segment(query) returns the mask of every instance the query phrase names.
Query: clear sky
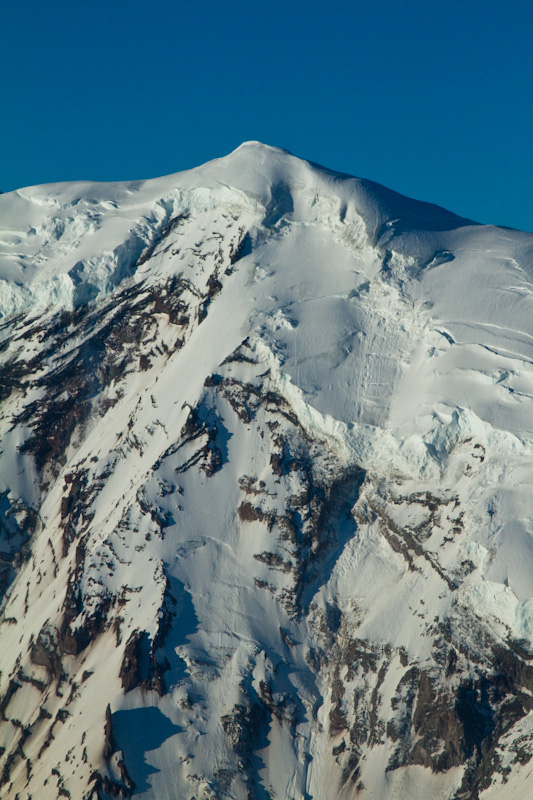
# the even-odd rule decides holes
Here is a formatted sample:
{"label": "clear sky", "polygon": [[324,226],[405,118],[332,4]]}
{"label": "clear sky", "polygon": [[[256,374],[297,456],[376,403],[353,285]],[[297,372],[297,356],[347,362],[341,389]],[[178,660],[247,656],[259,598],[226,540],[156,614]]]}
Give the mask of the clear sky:
{"label": "clear sky", "polygon": [[257,139],[337,170],[378,181],[402,193],[439,204],[472,219],[533,231],[533,5],[530,0],[445,0],[364,0],[270,0],[266,3],[205,0],[96,0],[80,3],[52,0],[6,0],[2,14],[1,69],[0,188],[5,191],[36,183],[81,179],[116,180],[154,177],[192,167],[233,150],[244,140]]}

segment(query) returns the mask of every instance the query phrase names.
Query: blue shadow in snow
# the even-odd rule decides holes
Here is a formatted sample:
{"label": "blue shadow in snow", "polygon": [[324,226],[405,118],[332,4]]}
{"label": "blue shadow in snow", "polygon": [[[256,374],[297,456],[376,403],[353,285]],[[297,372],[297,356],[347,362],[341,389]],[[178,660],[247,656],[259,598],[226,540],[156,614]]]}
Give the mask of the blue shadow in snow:
{"label": "blue shadow in snow", "polygon": [[173,620],[163,646],[164,655],[170,668],[165,675],[165,680],[168,689],[170,685],[176,684],[187,676],[186,662],[176,653],[176,648],[187,644],[190,636],[197,632],[199,623],[191,596],[181,581],[167,573],[167,578],[169,586],[169,595],[172,599],[169,606],[172,610]]}
{"label": "blue shadow in snow", "polygon": [[149,777],[160,770],[146,763],[145,754],[149,751],[156,750],[170,737],[182,731],[181,727],[175,725],[156,707],[146,707],[119,711],[112,714],[113,734],[118,747],[123,751],[125,764],[129,775],[135,784],[135,793],[142,793],[151,788]]}

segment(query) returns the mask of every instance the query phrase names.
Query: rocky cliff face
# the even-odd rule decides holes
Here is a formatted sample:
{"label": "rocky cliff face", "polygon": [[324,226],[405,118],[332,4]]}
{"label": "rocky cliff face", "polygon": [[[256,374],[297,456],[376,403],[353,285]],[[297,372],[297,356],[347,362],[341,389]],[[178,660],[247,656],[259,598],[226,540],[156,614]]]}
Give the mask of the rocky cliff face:
{"label": "rocky cliff face", "polygon": [[533,751],[532,450],[533,341],[532,320],[533,236],[475,224],[432,206],[411,201],[376,185],[323,170],[276,149],[249,142],[227,157],[186,173],[136,184],[70,184],[36,187],[2,196],[1,335],[0,572],[1,614],[1,797],[14,798],[223,798],[504,800],[526,795]]}

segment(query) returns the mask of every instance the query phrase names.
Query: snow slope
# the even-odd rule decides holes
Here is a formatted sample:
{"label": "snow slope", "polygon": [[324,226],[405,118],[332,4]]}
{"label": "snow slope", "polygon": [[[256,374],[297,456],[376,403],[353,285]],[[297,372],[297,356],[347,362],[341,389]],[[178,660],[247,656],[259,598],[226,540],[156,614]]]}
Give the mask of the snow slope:
{"label": "snow slope", "polygon": [[478,224],[363,180],[325,170],[278,149],[249,141],[224,158],[176,175],[132,184],[53,184],[0,195],[0,385],[2,437],[0,459],[0,588],[2,595],[1,798],[230,798],[456,800],[526,797],[533,743],[533,501],[531,497],[533,421],[533,235]]}

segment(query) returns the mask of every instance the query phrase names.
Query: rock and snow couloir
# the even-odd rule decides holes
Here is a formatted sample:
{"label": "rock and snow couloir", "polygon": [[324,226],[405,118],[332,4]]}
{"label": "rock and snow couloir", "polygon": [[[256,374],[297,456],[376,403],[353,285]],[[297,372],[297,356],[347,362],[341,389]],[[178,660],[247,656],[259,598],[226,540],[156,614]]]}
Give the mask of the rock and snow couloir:
{"label": "rock and snow couloir", "polygon": [[76,183],[32,187],[0,196],[1,595],[0,798],[13,798],[281,799],[496,800],[528,796],[533,748],[533,463],[533,235],[474,223],[374,184],[312,165],[278,149],[252,142],[200,168],[154,180],[112,184]]}

